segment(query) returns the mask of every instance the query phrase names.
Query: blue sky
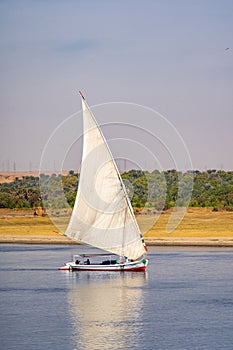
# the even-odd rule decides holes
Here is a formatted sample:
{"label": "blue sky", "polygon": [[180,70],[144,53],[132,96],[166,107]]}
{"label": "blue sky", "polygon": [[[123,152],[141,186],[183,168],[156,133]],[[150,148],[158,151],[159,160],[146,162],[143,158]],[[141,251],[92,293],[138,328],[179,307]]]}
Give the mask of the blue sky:
{"label": "blue sky", "polygon": [[[233,169],[233,133],[233,2],[229,0],[216,1],[182,0],[108,1],[102,0],[68,1],[15,1],[10,1],[0,1],[0,54],[1,89],[0,118],[0,170],[13,169],[13,162],[17,170],[26,170],[30,168],[38,168],[44,145],[56,127],[72,114],[80,109],[80,101],[75,91],[82,89],[86,95],[90,105],[118,101],[140,104],[156,110],[168,119],[182,136],[187,146],[192,160],[193,168],[203,170],[213,168]],[[75,158],[71,155],[67,166],[76,168]],[[104,122],[117,122],[117,116],[113,112],[113,117],[105,118]],[[55,151],[51,158],[51,164],[58,162],[59,155]],[[169,168],[170,164],[160,160],[162,168]],[[152,123],[151,129],[156,128],[156,123]]]}

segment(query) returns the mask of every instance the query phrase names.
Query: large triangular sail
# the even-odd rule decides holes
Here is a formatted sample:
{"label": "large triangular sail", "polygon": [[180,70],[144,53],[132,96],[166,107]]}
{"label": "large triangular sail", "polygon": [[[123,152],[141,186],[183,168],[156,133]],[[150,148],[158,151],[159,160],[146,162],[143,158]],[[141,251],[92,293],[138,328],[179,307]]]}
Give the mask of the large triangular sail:
{"label": "large triangular sail", "polygon": [[83,151],[81,169],[77,196],[70,221],[65,234],[73,239],[122,256],[126,256],[130,259],[136,259],[145,254],[146,250],[145,244],[134,216],[133,210],[116,164],[104,137],[82,94],[80,93],[82,99],[83,121]]}

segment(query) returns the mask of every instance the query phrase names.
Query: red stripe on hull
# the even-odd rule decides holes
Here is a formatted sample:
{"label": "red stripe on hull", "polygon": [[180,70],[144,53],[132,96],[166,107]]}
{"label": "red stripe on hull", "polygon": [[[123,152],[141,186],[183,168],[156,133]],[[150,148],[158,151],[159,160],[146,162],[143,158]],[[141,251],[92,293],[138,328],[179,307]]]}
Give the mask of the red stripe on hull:
{"label": "red stripe on hull", "polygon": [[[102,271],[109,272],[121,272],[125,271],[123,272],[132,271],[145,271],[146,269],[146,267],[140,267],[127,269],[121,268],[123,269],[97,269],[93,268],[87,269],[89,268],[85,269],[87,268],[84,269],[74,268],[71,267],[70,270],[68,267],[67,270],[76,271],[99,271],[104,272]],[[64,268],[63,270],[65,270]]]}

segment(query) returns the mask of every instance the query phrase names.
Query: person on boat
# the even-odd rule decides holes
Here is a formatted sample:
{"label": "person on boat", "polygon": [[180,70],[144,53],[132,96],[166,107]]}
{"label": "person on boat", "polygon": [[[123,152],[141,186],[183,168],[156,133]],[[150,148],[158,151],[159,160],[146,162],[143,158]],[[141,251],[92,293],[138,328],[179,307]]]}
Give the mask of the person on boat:
{"label": "person on boat", "polygon": [[87,265],[90,265],[90,261],[91,260],[87,259]]}
{"label": "person on boat", "polygon": [[78,265],[80,262],[81,261],[77,260],[74,262]]}

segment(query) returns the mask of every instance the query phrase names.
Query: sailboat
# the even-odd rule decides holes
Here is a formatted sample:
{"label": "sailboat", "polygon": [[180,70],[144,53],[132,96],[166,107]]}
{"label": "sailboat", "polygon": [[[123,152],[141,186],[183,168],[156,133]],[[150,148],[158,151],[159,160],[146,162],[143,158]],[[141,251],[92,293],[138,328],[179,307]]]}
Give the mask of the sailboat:
{"label": "sailboat", "polygon": [[84,254],[74,255],[72,261],[64,263],[59,269],[63,270],[108,271],[145,271],[148,264],[147,253],[147,248],[134,215],[133,209],[126,189],[112,154],[104,136],[81,91],[79,91],[82,103],[83,125],[83,150],[80,177],[78,189],[74,206],[68,226],[66,230],[65,235],[79,243],[88,245],[100,249],[107,253],[95,254]]}

